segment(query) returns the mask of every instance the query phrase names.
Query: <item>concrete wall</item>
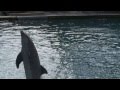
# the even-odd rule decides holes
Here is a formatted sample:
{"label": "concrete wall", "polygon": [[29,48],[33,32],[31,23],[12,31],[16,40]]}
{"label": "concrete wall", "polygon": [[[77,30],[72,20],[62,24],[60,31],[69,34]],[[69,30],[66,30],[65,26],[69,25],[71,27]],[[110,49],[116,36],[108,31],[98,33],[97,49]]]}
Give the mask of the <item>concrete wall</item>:
{"label": "concrete wall", "polygon": [[6,11],[0,11],[0,16],[6,16],[10,14]]}
{"label": "concrete wall", "polygon": [[109,15],[115,14],[119,14],[120,16],[120,11],[0,11],[0,16],[30,16],[39,15],[43,16],[52,15],[62,15],[62,16],[66,15],[64,16],[69,15],[79,15],[77,16],[81,15],[79,16],[84,15],[93,15],[94,14],[95,15],[104,14],[102,15],[107,14],[111,14]]}

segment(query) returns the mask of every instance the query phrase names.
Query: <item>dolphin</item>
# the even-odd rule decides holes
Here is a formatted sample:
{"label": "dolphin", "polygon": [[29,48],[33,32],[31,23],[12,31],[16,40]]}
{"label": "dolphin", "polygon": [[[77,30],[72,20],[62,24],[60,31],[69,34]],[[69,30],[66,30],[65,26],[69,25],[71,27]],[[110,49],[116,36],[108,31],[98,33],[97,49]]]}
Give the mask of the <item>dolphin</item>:
{"label": "dolphin", "polygon": [[40,64],[39,57],[36,49],[34,45],[34,44],[30,38],[31,37],[28,37],[22,30],[21,33],[21,41],[22,47],[21,51],[18,55],[16,61],[16,67],[19,68],[19,64],[23,61],[24,66],[25,70],[26,78],[29,79],[40,79],[42,74],[47,74],[48,73],[46,69],[41,65]]}

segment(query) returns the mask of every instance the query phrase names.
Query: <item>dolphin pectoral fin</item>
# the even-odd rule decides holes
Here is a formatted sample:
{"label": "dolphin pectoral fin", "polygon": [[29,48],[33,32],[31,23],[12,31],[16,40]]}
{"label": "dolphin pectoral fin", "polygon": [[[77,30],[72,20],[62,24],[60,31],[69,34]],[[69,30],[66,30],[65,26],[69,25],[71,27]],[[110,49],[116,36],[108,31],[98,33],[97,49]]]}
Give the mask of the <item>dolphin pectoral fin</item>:
{"label": "dolphin pectoral fin", "polygon": [[21,52],[20,52],[18,56],[17,55],[16,63],[16,67],[19,68],[19,65],[23,60]]}
{"label": "dolphin pectoral fin", "polygon": [[42,66],[40,66],[41,72],[41,76],[43,74],[47,74],[48,73],[46,69]]}

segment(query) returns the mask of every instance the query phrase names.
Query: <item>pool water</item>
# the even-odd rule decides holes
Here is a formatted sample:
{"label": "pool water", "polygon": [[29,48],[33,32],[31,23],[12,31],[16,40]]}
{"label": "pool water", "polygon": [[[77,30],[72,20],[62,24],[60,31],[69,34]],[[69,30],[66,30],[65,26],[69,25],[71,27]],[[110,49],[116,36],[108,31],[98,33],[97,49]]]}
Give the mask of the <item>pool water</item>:
{"label": "pool water", "polygon": [[21,50],[21,40],[20,31],[22,30],[30,36],[34,43],[37,49],[39,56],[41,64],[42,65],[47,69],[48,73],[47,75],[43,75],[42,78],[45,79],[99,79],[111,79],[120,78],[120,18],[94,18],[74,19],[70,18],[72,19],[45,19],[39,20],[41,19],[35,20],[20,20],[12,22],[8,21],[0,21],[0,78],[3,79],[26,79],[25,75],[23,63],[20,64],[20,68],[18,69],[17,69],[15,64],[17,55],[18,55]]}

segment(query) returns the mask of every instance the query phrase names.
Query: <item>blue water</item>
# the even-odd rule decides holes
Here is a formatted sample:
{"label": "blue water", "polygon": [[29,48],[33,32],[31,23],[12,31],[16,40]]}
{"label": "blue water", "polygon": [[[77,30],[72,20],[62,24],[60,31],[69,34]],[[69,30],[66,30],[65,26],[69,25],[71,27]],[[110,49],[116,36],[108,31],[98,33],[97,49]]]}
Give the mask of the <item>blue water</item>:
{"label": "blue water", "polygon": [[41,64],[47,69],[48,73],[47,75],[43,75],[42,78],[45,79],[94,79],[98,78],[103,79],[109,79],[120,78],[120,18],[94,18],[74,19],[70,18],[72,19],[59,19],[37,20],[21,20],[12,22],[8,21],[0,21],[0,78],[3,79],[25,79],[25,74],[23,64],[22,62],[19,69],[16,68],[15,61],[17,56],[21,50],[21,40],[20,31],[22,30],[29,35],[32,39],[37,49],[39,56]]}

